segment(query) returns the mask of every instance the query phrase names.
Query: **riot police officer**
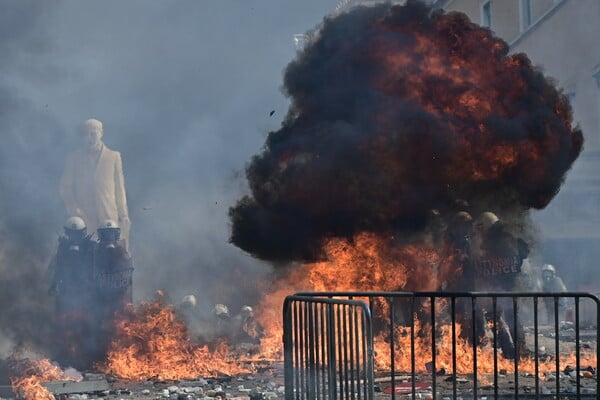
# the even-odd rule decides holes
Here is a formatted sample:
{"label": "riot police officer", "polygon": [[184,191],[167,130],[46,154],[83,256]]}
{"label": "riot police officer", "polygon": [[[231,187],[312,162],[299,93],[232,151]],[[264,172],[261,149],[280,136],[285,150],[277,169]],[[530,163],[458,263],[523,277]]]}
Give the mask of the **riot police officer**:
{"label": "riot police officer", "polygon": [[89,302],[89,289],[91,284],[94,243],[91,239],[91,235],[87,235],[87,228],[85,222],[79,217],[69,217],[64,226],[64,236],[60,236],[56,255],[49,268],[52,275],[50,293],[55,296],[57,314],[62,315],[80,308]]}
{"label": "riot police officer", "polygon": [[125,247],[120,241],[120,229],[116,222],[112,220],[105,220],[97,230],[98,236],[98,242],[95,253],[94,262],[94,282],[97,300],[103,311],[100,319],[112,318],[113,314],[125,305],[132,302],[132,280],[133,264],[132,259]]}
{"label": "riot police officer", "polygon": [[[550,264],[544,264],[542,268],[542,291],[548,293],[557,293],[566,292],[567,289],[562,279],[556,274],[556,270],[554,266]],[[554,320],[555,312],[555,299],[552,297],[546,297],[544,300],[546,311],[547,321],[550,322]],[[556,304],[560,316],[566,309],[566,298],[557,298],[557,304]]]}
{"label": "riot police officer", "polygon": [[[529,247],[525,241],[509,232],[507,225],[493,213],[488,211],[481,214],[477,219],[475,225],[475,241],[473,251],[474,255],[473,259],[475,272],[475,285],[477,291],[512,291],[517,287],[522,270],[523,262],[529,253]],[[499,343],[505,357],[513,358],[526,353],[525,336],[520,321],[514,326],[514,317],[513,308],[505,298],[500,298],[495,311],[490,304],[485,305],[486,319],[496,317],[495,323],[497,327]]]}
{"label": "riot police officer", "polygon": [[99,326],[98,333],[98,354],[104,354],[109,344],[108,340],[112,335],[116,318],[119,312],[123,311],[125,305],[132,302],[132,280],[133,264],[132,259],[120,239],[120,228],[114,220],[104,220],[97,230],[98,240],[94,254],[93,291],[95,300],[94,305],[94,311]]}
{"label": "riot police officer", "polygon": [[519,275],[522,271],[523,261],[529,254],[529,247],[525,241],[509,232],[506,225],[493,212],[483,212],[476,221],[476,258],[476,285],[479,290],[496,290],[513,291],[517,286]]}
{"label": "riot police officer", "polygon": [[56,358],[66,364],[79,368],[88,366],[90,360],[86,358],[91,345],[89,334],[94,325],[94,316],[90,311],[90,304],[93,303],[92,286],[93,255],[95,243],[87,233],[87,226],[81,217],[69,217],[64,226],[64,236],[59,237],[58,248],[56,254],[49,267],[51,275],[50,293],[55,297],[56,327],[58,334],[58,342],[56,346]]}

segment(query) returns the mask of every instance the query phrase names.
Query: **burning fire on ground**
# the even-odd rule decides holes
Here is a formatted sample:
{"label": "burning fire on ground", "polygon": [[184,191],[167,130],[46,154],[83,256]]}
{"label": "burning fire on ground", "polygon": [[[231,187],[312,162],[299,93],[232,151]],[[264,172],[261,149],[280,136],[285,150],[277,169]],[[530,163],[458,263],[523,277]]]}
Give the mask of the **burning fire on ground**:
{"label": "burning fire on ground", "polygon": [[[428,244],[399,246],[391,239],[384,240],[372,234],[360,234],[352,244],[342,240],[330,240],[325,250],[329,261],[302,265],[291,270],[275,284],[276,290],[265,296],[257,308],[260,321],[265,327],[265,336],[261,342],[261,354],[271,358],[282,355],[281,339],[283,330],[280,312],[285,297],[292,293],[304,291],[338,292],[359,291],[394,291],[405,286],[410,276],[413,280],[412,285],[418,285],[417,291],[436,291],[439,284],[436,280],[445,269],[437,266],[452,265],[454,259],[452,255],[439,254]],[[453,341],[452,324],[446,323],[438,327],[436,361],[439,368],[451,372],[453,360],[452,341],[456,342],[457,373],[473,373],[473,344],[462,338],[460,323],[455,323],[455,337]],[[426,373],[426,365],[432,360],[431,327],[420,323],[417,315],[408,317],[414,319],[415,333],[415,363],[418,373]],[[410,326],[400,325],[395,328],[395,371],[410,371],[412,367],[411,346]],[[381,371],[389,370],[391,365],[390,346],[385,334],[381,332],[374,338],[376,367]],[[475,347],[478,361],[478,372],[482,374],[493,373],[495,355],[492,342]],[[519,371],[533,374],[535,370],[535,359],[526,356],[519,359]],[[539,372],[548,372],[556,370],[556,358],[538,360]],[[581,351],[579,362],[583,365],[596,365],[595,351]],[[571,351],[560,354],[559,365],[575,365],[576,354]],[[499,369],[513,370],[515,360],[503,357],[500,352],[497,360]],[[382,302],[374,305],[378,316],[388,315],[388,305]],[[441,315],[448,309],[448,304],[440,301],[436,306]],[[364,268],[364,272],[356,268],[357,264]],[[422,309],[427,310],[430,306],[423,304]]]}
{"label": "burning fire on ground", "polygon": [[14,393],[22,395],[24,399],[33,400],[54,400],[54,396],[42,385],[42,382],[65,380],[76,380],[70,377],[58,366],[46,359],[35,360],[27,359],[13,359],[11,362],[11,375],[12,373],[11,383]]}
{"label": "burning fire on ground", "polygon": [[173,306],[154,301],[141,304],[137,307],[130,306],[126,311],[129,315],[118,320],[114,338],[109,349],[104,372],[122,378],[138,381],[152,379],[167,380],[240,374],[249,371],[236,364],[236,358],[225,342],[217,343],[212,350],[207,345],[201,346],[193,342],[183,321],[177,318]]}
{"label": "burning fire on ground", "polygon": [[412,246],[403,247],[394,245],[393,237],[383,240],[372,234],[361,234],[356,237],[353,243],[337,239],[330,240],[325,247],[328,261],[309,263],[291,269],[283,276],[277,280],[272,291],[267,294],[257,306],[257,315],[261,324],[265,327],[265,335],[261,341],[261,352],[268,357],[281,356],[282,336],[281,306],[286,296],[299,291],[367,291],[372,290],[393,291],[406,286],[409,281],[419,281],[424,283],[422,290],[435,290],[437,265],[442,264],[440,258],[430,245]]}
{"label": "burning fire on ground", "polygon": [[[473,374],[474,350],[477,358],[477,373],[482,375],[489,374],[494,374],[494,350],[491,340],[482,345],[474,346],[469,342],[461,337],[462,326],[456,322],[453,340],[451,324],[442,325],[436,338],[436,364],[438,371],[445,371],[449,374],[453,369],[453,357],[452,342],[455,341],[456,369],[457,374]],[[415,319],[415,332],[419,332],[414,340],[416,373],[426,374],[431,372],[426,369],[432,360],[431,331],[430,326],[422,326],[418,319]],[[396,340],[394,343],[395,371],[412,371],[412,362],[410,350],[411,346],[410,326],[400,326],[395,329]],[[383,371],[389,370],[391,365],[390,344],[380,335],[374,342],[376,355],[375,360],[376,368]],[[540,375],[556,371],[556,357],[539,357],[537,367]],[[536,370],[535,359],[531,356],[523,356],[518,359],[518,368],[521,373],[534,374]],[[498,354],[496,361],[498,370],[514,371],[515,361]],[[562,367],[575,365],[576,355],[574,351],[559,354],[559,363]],[[580,356],[581,365],[592,366],[596,365],[596,356],[594,351],[581,351]]]}

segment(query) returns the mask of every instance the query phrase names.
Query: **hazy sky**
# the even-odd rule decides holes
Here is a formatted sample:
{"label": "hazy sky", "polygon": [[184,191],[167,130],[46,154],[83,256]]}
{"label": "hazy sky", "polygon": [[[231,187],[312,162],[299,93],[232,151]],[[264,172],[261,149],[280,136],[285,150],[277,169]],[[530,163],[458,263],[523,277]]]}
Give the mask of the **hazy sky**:
{"label": "hazy sky", "polygon": [[66,217],[58,192],[58,183],[66,155],[79,145],[78,130],[83,120],[94,117],[104,122],[105,144],[122,153],[132,226],[132,252],[135,260],[134,297],[142,300],[161,287],[177,299],[187,292],[196,294],[203,305],[218,302],[244,303],[243,289],[231,283],[266,272],[268,268],[228,243],[229,225],[227,210],[246,190],[243,170],[251,156],[259,152],[268,132],[279,128],[289,103],[281,91],[283,69],[297,55],[292,35],[314,28],[337,5],[337,0],[282,1],[278,0],[101,0],[0,0],[0,244],[0,306],[7,310],[7,319],[19,315],[28,319],[43,301],[47,282],[43,275]]}

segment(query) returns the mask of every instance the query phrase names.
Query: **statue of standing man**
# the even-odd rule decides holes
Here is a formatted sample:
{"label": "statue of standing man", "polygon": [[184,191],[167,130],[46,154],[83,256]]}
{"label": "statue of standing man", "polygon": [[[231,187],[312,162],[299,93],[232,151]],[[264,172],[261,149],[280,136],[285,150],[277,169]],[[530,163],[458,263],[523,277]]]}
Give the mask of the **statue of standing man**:
{"label": "statue of standing man", "polygon": [[121,236],[125,241],[125,245],[128,246],[130,223],[128,212],[121,156],[119,152],[110,149],[102,142],[103,132],[102,122],[96,119],[88,119],[83,123],[82,134],[85,145],[73,153],[67,160],[60,184],[60,191],[68,216],[80,216],[88,226],[89,231],[93,232],[100,226],[101,222],[108,219],[117,221],[121,229]]}

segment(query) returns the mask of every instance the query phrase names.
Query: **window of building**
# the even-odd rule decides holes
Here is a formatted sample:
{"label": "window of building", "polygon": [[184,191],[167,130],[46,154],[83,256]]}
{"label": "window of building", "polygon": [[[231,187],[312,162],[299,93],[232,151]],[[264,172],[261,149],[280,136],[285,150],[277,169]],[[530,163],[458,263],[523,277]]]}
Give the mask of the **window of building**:
{"label": "window of building", "polygon": [[597,95],[598,103],[597,108],[598,112],[596,117],[598,129],[599,133],[600,131],[600,70],[599,68],[592,76],[594,79],[596,84],[597,90]]}
{"label": "window of building", "polygon": [[595,80],[596,84],[598,89],[600,89],[600,70],[599,70],[592,75]]}
{"label": "window of building", "polygon": [[482,26],[490,28],[491,26],[491,0],[486,0],[488,1],[482,1],[481,6],[481,24]]}
{"label": "window of building", "polygon": [[532,7],[531,0],[520,0],[520,7],[521,27],[521,31],[524,31],[531,25],[532,21]]}
{"label": "window of building", "polygon": [[297,50],[302,50],[306,45],[309,39],[307,34],[295,34],[293,37],[295,46]]}

